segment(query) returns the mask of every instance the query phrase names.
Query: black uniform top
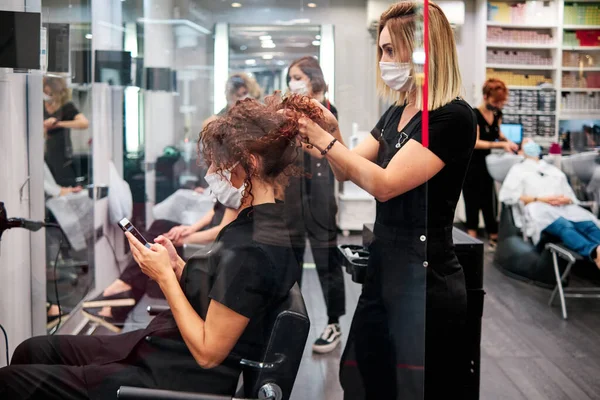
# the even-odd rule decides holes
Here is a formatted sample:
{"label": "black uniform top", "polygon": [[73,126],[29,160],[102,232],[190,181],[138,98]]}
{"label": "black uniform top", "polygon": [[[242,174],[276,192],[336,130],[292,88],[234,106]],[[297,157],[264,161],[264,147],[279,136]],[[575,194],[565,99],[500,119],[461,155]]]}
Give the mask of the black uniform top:
{"label": "black uniform top", "polygon": [[[67,166],[71,167],[73,151],[69,128],[58,127],[47,131],[47,135],[45,147],[45,160],[57,183],[62,186],[72,186],[75,182],[74,170],[71,174],[72,168],[64,169]],[[50,115],[44,106],[44,120],[53,117],[60,121],[73,121],[79,112],[72,102],[68,102]]]}
{"label": "black uniform top", "polygon": [[[335,178],[327,160],[315,158],[304,152],[299,155],[297,165],[303,172],[305,176],[291,178],[285,192],[285,216],[293,246],[301,247],[305,245],[307,234],[315,238],[325,247],[334,246],[337,236],[337,225],[336,221],[337,205],[334,192],[335,184]],[[327,100],[324,104],[337,119],[338,115],[337,109]]]}
{"label": "black uniform top", "polygon": [[[441,171],[424,184],[403,194],[384,202],[377,202],[377,207],[375,237],[377,237],[377,225],[392,231],[399,230],[428,236],[427,243],[431,245],[437,238],[438,233],[444,231],[444,236],[451,232],[455,210],[476,139],[476,122],[472,109],[464,100],[458,99],[429,113],[429,149],[446,164]],[[371,133],[380,143],[377,164],[385,169],[395,154],[411,139],[421,142],[421,112],[417,113],[401,133],[397,129],[404,107],[393,106],[384,114]],[[429,260],[436,256],[432,252],[433,247],[427,246],[427,256]],[[389,113],[393,113],[391,118],[387,118]],[[446,239],[439,237],[440,242]]]}
{"label": "black uniform top", "polygon": [[[477,122],[479,129],[480,140],[488,141],[492,142],[497,141],[500,137],[500,133],[499,122],[502,117],[501,111],[494,112],[494,117],[491,124],[488,123],[479,109],[475,108],[474,110],[477,118]],[[478,149],[473,152],[469,170],[469,175],[475,172],[484,172],[487,176],[487,168],[485,160],[486,156],[491,153],[491,149]]]}

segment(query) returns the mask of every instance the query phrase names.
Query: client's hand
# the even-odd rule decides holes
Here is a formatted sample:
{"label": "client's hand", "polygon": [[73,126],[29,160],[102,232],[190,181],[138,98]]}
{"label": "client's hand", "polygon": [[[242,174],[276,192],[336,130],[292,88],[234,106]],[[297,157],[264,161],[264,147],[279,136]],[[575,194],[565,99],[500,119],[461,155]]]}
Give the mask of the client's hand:
{"label": "client's hand", "polygon": [[178,243],[184,238],[195,232],[194,228],[190,226],[181,225],[179,226],[173,227],[170,231],[163,235],[166,237],[166,238],[176,243]]}
{"label": "client's hand", "polygon": [[553,206],[558,206],[562,205],[561,202],[561,197],[563,196],[548,196],[544,197],[541,197],[537,199],[540,203],[541,202],[552,205]]}
{"label": "client's hand", "polygon": [[161,235],[154,239],[155,243],[157,243],[162,246],[166,249],[170,259],[171,265],[174,271],[177,271],[181,259],[178,254],[173,243],[169,239],[162,235]]}
{"label": "client's hand", "polygon": [[145,246],[129,232],[126,232],[125,234],[129,242],[134,259],[138,264],[145,275],[159,283],[163,282],[171,277],[175,277],[174,271],[171,265],[170,257],[167,249],[163,246],[156,243],[151,245],[150,249]]}

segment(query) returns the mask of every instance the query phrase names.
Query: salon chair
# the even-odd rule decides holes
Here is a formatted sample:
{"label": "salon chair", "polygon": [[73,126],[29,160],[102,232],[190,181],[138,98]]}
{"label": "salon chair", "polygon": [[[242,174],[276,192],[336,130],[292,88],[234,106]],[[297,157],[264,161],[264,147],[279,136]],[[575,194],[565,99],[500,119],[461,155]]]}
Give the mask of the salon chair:
{"label": "salon chair", "polygon": [[[270,336],[259,360],[252,360],[240,359],[230,355],[225,362],[239,364],[242,369],[242,383],[234,396],[215,395],[131,387],[123,386],[117,391],[117,399],[122,400],[142,400],[146,399],[179,400],[218,400],[251,399],[289,400],[303,354],[309,331],[310,323],[303,297],[298,284],[294,284],[286,299],[273,311],[268,320]],[[169,308],[167,307],[148,306],[148,311],[151,315],[155,315]],[[207,259],[207,253],[195,254],[190,262],[202,262]],[[205,263],[201,267],[204,271],[208,270]],[[203,279],[207,286],[209,279]],[[201,306],[207,309],[208,303]]]}
{"label": "salon chair", "polygon": [[[583,264],[581,270],[596,270],[595,266],[590,269],[591,263],[561,244],[556,237],[543,233],[539,243],[535,246],[530,238],[526,236],[526,226],[516,226],[515,215],[523,215],[523,205],[519,204],[513,206],[502,204],[499,225],[498,243],[494,258],[494,264],[505,274],[516,279],[522,280],[553,290],[548,305],[552,305],[558,293],[561,304],[563,318],[567,319],[566,298],[571,297],[581,298],[586,297],[600,298],[600,290],[593,288],[567,288],[571,271],[576,264]],[[507,164],[514,165],[518,160],[511,160],[507,159],[503,162],[495,155],[491,155],[486,158],[489,173],[497,182],[502,183],[508,172]],[[572,171],[580,171],[579,176],[583,178],[591,179],[592,174],[583,164],[595,161],[586,156],[572,162],[566,158],[562,160],[563,164]],[[595,202],[582,202],[582,206],[592,209],[596,208]]]}

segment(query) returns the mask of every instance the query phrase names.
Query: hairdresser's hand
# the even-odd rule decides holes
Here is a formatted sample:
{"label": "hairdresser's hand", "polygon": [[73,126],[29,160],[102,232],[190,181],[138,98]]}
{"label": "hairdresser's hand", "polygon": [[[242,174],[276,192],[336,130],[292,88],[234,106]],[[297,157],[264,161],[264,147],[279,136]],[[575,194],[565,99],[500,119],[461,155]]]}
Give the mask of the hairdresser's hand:
{"label": "hairdresser's hand", "polygon": [[503,143],[503,147],[506,152],[511,153],[516,153],[518,150],[518,145],[510,141],[506,141],[504,142]]}
{"label": "hairdresser's hand", "polygon": [[125,234],[129,242],[134,259],[138,264],[145,275],[154,280],[159,284],[176,276],[172,266],[170,256],[167,248],[160,244],[156,243],[151,245],[151,249],[146,247],[128,231]]}
{"label": "hairdresser's hand", "polygon": [[312,145],[316,147],[321,150],[326,147],[330,140],[331,135],[310,119],[306,117],[302,117],[298,120],[299,132],[302,142]]}
{"label": "hairdresser's hand", "polygon": [[337,137],[333,132],[339,131],[339,125],[338,121],[335,116],[331,112],[331,111],[316,99],[312,99],[311,102],[321,108],[324,114],[326,129],[327,131]]}
{"label": "hairdresser's hand", "polygon": [[58,121],[56,118],[52,117],[48,118],[49,119],[44,120],[44,128],[47,129],[52,129],[56,125]]}

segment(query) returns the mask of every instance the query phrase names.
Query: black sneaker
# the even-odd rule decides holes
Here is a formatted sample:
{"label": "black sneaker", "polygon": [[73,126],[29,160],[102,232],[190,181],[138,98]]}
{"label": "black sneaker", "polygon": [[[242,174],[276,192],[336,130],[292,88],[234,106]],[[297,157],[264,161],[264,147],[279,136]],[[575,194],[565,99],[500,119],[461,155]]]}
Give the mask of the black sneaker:
{"label": "black sneaker", "polygon": [[488,242],[488,249],[490,252],[494,252],[496,249],[498,244],[497,240],[493,239],[489,239]]}
{"label": "black sneaker", "polygon": [[341,329],[339,324],[328,324],[321,335],[315,342],[313,345],[313,351],[321,354],[330,352],[334,350],[340,342],[342,334]]}

